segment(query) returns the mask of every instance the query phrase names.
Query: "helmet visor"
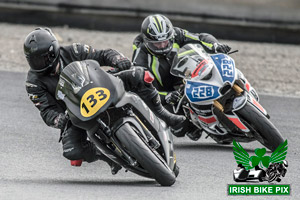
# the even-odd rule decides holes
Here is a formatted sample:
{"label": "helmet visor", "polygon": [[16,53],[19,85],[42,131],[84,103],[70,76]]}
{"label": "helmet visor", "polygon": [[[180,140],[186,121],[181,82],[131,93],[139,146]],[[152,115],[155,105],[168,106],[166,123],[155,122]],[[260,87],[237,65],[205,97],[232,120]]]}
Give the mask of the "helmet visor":
{"label": "helmet visor", "polygon": [[56,66],[52,66],[57,64],[59,53],[58,45],[51,45],[48,52],[45,53],[40,55],[31,55],[26,57],[30,66],[32,70],[33,71],[38,72],[42,72],[46,70],[51,67],[55,67]]}
{"label": "helmet visor", "polygon": [[157,53],[165,53],[169,51],[172,45],[172,42],[168,39],[169,40],[157,41],[152,41],[146,40],[146,45],[152,52]]}
{"label": "helmet visor", "polygon": [[41,72],[47,69],[47,68],[49,64],[47,58],[43,56],[31,56],[27,58],[29,64],[32,70],[33,71],[37,72]]}
{"label": "helmet visor", "polygon": [[52,56],[47,53],[45,56],[45,54],[40,56],[29,56],[31,57],[26,59],[28,60],[30,66],[31,66],[32,71],[38,72],[42,72],[46,70],[48,69],[46,68],[52,67],[53,63],[57,63],[55,62],[58,57],[55,58],[52,54]]}

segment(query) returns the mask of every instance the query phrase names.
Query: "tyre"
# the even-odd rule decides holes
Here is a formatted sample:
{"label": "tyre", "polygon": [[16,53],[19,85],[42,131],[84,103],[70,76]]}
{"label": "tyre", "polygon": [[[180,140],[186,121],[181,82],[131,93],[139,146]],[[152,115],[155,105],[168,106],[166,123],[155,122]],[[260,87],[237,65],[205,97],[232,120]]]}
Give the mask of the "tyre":
{"label": "tyre", "polygon": [[116,134],[117,138],[119,139],[121,143],[133,158],[134,157],[137,161],[144,169],[148,171],[151,176],[162,186],[170,186],[174,184],[176,180],[175,174],[173,172],[162,158],[158,153],[153,151],[134,131],[128,123],[127,123],[120,127]]}
{"label": "tyre", "polygon": [[284,140],[281,134],[271,121],[257,109],[248,102],[247,102],[243,108],[237,111],[237,114],[251,126],[251,128],[255,130],[259,135],[258,135],[254,133],[254,137],[261,143],[266,147],[272,151],[272,152],[276,150],[276,149],[280,144],[284,142]]}
{"label": "tyre", "polygon": [[180,170],[181,169],[177,166],[176,162],[173,170],[173,171],[175,175],[176,179],[179,174]]}

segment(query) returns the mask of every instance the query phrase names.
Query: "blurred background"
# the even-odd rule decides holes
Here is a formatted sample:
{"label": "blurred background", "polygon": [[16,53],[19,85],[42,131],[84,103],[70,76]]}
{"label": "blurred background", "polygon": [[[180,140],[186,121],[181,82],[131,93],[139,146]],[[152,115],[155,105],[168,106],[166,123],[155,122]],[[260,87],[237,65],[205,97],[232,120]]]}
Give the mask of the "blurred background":
{"label": "blurred background", "polygon": [[237,66],[260,93],[300,96],[300,47],[300,0],[71,0],[0,0],[0,46],[5,48],[0,48],[0,70],[20,72],[28,72],[28,66],[23,53],[23,44],[25,36],[37,26],[48,26],[54,31],[61,45],[68,45],[77,42],[90,45],[97,49],[113,48],[123,53],[127,58],[132,58],[132,42],[140,30],[143,19],[150,14],[161,13],[169,17],[174,25],[194,32],[201,33],[205,32],[213,35],[222,43],[228,44],[234,50],[239,50],[237,54],[232,54]]}
{"label": "blurred background", "polygon": [[50,26],[64,26],[89,29],[109,31],[127,31],[138,32],[142,21],[147,15],[155,13],[160,13],[169,17],[175,26],[183,27],[193,32],[208,32],[214,35],[218,38],[249,41],[300,44],[300,0],[150,0],[62,0],[0,0],[0,21],[5,22],[23,24],[40,24]]}

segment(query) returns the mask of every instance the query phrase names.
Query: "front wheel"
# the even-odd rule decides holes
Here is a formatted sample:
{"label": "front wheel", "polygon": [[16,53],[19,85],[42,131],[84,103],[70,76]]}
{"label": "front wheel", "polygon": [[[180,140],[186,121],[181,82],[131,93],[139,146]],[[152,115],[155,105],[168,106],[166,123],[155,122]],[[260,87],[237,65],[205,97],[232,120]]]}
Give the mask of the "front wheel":
{"label": "front wheel", "polygon": [[261,143],[265,146],[272,151],[275,151],[278,146],[282,143],[284,142],[284,140],[281,134],[278,129],[274,126],[272,122],[257,109],[252,105],[248,102],[247,102],[243,108],[237,111],[237,114],[248,123],[251,127],[253,129],[260,135],[255,134],[254,132],[254,137]]}
{"label": "front wheel", "polygon": [[121,143],[130,154],[130,155],[134,157],[143,168],[148,171],[151,176],[162,186],[170,186],[174,184],[176,180],[175,175],[162,158],[155,150],[152,150],[150,146],[145,144],[143,140],[136,134],[129,124],[126,123],[121,127],[119,129],[116,133],[117,138],[119,139]]}

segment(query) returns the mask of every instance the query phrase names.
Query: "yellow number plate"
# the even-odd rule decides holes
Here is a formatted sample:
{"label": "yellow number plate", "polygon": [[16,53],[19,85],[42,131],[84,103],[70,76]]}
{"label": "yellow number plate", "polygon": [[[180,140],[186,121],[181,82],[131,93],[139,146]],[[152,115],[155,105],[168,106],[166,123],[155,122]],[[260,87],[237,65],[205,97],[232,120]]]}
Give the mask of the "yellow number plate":
{"label": "yellow number plate", "polygon": [[94,115],[100,108],[104,106],[109,99],[110,97],[110,92],[108,89],[100,87],[96,87],[98,88],[94,88],[87,90],[81,99],[80,108],[81,115],[84,117],[90,117]]}

